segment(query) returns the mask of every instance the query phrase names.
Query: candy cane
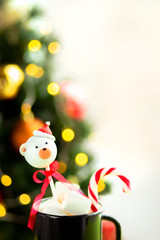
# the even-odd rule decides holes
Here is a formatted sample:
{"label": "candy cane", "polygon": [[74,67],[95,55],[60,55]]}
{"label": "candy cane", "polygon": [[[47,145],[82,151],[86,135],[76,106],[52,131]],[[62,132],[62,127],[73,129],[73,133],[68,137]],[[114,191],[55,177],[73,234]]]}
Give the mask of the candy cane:
{"label": "candy cane", "polygon": [[109,170],[105,168],[101,168],[93,174],[89,182],[88,189],[88,195],[90,199],[92,202],[91,210],[94,212],[98,210],[100,206],[98,202],[98,183],[101,178],[108,175],[114,175],[120,178],[123,183],[123,191],[125,192],[129,192],[131,188],[130,187],[130,182],[125,176],[121,175],[120,175],[116,172],[116,168],[110,168]]}

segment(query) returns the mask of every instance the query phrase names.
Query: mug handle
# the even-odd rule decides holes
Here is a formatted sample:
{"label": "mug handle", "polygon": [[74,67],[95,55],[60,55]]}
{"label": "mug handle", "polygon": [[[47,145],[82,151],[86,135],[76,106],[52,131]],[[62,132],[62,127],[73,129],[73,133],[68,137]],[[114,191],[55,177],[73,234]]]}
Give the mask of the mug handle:
{"label": "mug handle", "polygon": [[102,214],[101,221],[103,220],[107,220],[113,222],[115,224],[116,228],[116,240],[121,240],[121,228],[120,224],[117,220],[110,216],[108,216],[104,214]]}

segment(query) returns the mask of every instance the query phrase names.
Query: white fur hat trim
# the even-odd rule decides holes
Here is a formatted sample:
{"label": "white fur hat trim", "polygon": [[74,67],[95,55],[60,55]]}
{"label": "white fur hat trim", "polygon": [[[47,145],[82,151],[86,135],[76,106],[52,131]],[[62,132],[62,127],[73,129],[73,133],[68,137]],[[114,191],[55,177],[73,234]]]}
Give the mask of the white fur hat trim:
{"label": "white fur hat trim", "polygon": [[54,141],[55,141],[55,137],[52,135],[45,133],[41,131],[35,130],[34,132],[33,130],[33,135],[39,137],[46,137],[53,140]]}

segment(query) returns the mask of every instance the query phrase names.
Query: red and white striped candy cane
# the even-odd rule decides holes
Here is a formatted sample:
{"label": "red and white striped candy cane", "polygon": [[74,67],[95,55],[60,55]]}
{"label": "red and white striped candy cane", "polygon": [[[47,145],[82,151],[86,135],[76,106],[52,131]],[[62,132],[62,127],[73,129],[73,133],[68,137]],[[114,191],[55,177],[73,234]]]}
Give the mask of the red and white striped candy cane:
{"label": "red and white striped candy cane", "polygon": [[101,168],[92,175],[90,181],[89,180],[88,191],[88,195],[90,200],[92,201],[91,210],[94,212],[98,210],[100,206],[98,203],[98,183],[100,179],[101,178],[108,175],[114,175],[120,178],[123,183],[123,191],[125,192],[129,192],[131,188],[130,187],[130,181],[125,176],[121,175],[120,175],[116,172],[116,168],[110,168],[109,170],[106,168]]}

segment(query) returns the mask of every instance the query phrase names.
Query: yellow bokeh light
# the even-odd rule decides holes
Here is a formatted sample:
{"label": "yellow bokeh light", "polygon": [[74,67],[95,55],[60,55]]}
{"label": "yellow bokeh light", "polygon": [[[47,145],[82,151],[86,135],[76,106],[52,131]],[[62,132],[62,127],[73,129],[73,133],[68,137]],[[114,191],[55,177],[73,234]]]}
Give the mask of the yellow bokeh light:
{"label": "yellow bokeh light", "polygon": [[58,172],[60,172],[62,174],[66,172],[67,167],[66,163],[62,162],[59,162],[59,167]]}
{"label": "yellow bokeh light", "polygon": [[25,114],[22,115],[22,119],[26,122],[33,121],[35,117],[34,118],[34,114],[31,110],[29,113]]}
{"label": "yellow bokeh light", "polygon": [[10,186],[12,183],[12,179],[7,175],[3,175],[1,178],[1,183],[5,186]]}
{"label": "yellow bokeh light", "polygon": [[62,133],[62,139],[67,142],[69,142],[73,140],[75,136],[75,134],[73,130],[69,128],[67,128],[63,130]]}
{"label": "yellow bokeh light", "polygon": [[48,93],[51,95],[57,95],[59,93],[60,89],[59,85],[57,83],[53,82],[49,84],[47,88]]}
{"label": "yellow bokeh light", "polygon": [[3,204],[1,202],[0,205],[0,217],[4,217],[6,214],[6,210]]}
{"label": "yellow bokeh light", "polygon": [[23,72],[18,65],[14,65],[13,63],[13,65],[9,64],[10,65],[6,65],[4,68],[4,72],[6,75],[8,79],[8,82],[9,80],[12,84],[13,82],[16,87],[17,85],[17,87],[21,85],[21,84],[24,80],[24,74]]}
{"label": "yellow bokeh light", "polygon": [[41,78],[44,74],[44,69],[42,67],[38,66],[35,64],[28,64],[26,67],[25,72],[26,70],[27,75],[37,78]]}
{"label": "yellow bokeh light", "polygon": [[42,67],[38,67],[36,72],[34,76],[36,78],[41,78],[44,74],[44,69]]}
{"label": "yellow bokeh light", "polygon": [[33,76],[37,73],[38,67],[38,66],[34,64],[29,64],[29,66],[28,64],[25,70],[26,72],[29,76]]}
{"label": "yellow bokeh light", "polygon": [[29,195],[27,194],[22,194],[19,196],[19,200],[21,204],[26,205],[30,203],[31,201],[31,199]]}
{"label": "yellow bokeh light", "polygon": [[78,153],[75,158],[75,162],[78,164],[76,165],[83,166],[88,162],[88,156],[84,153]]}
{"label": "yellow bokeh light", "polygon": [[102,192],[105,188],[105,184],[103,180],[101,178],[98,183],[98,192]]}
{"label": "yellow bokeh light", "polygon": [[48,46],[48,50],[51,54],[55,54],[59,52],[61,48],[61,45],[57,42],[51,42]]}
{"label": "yellow bokeh light", "polygon": [[38,40],[31,40],[28,45],[28,49],[32,52],[37,52],[41,47],[41,42]]}
{"label": "yellow bokeh light", "polygon": [[28,103],[23,103],[21,106],[21,112],[24,114],[29,114],[31,111],[31,105]]}
{"label": "yellow bokeh light", "polygon": [[12,64],[7,64],[9,65],[1,66],[0,69],[0,99],[6,99],[10,98],[15,97],[18,91],[18,89],[24,80],[24,73],[18,65]]}

